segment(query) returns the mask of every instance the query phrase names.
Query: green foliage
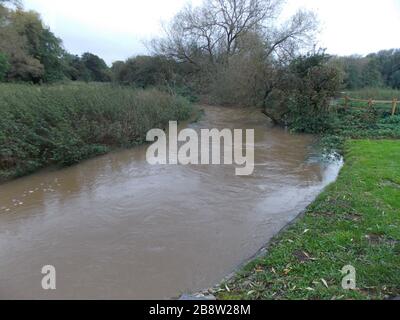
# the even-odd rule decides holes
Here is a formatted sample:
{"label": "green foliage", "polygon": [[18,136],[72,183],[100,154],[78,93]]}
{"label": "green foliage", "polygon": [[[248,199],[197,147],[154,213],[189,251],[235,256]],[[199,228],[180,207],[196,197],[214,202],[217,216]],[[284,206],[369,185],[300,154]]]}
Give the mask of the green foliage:
{"label": "green foliage", "polygon": [[332,115],[330,112],[330,102],[333,97],[338,94],[341,82],[341,75],[337,69],[327,64],[329,57],[322,52],[312,54],[295,59],[287,68],[282,69],[276,83],[265,101],[265,113],[269,116],[277,123],[289,126],[293,131],[311,133],[319,133],[329,131],[332,126]]}
{"label": "green foliage", "polygon": [[177,64],[172,60],[157,56],[153,57],[149,56],[137,56],[137,57],[128,59],[126,62],[118,62],[114,64],[112,69],[114,73],[114,77],[115,81],[121,84],[144,88],[152,86],[171,84],[175,79],[174,79],[177,72]]}
{"label": "green foliage", "polygon": [[84,53],[81,58],[81,60],[83,64],[86,69],[85,72],[87,72],[88,76],[88,81],[101,82],[107,82],[111,80],[111,79],[108,68],[104,60],[99,57],[98,56],[91,53]]}
{"label": "green foliage", "polygon": [[7,56],[4,54],[0,52],[0,82],[4,81],[6,76],[6,75],[10,68],[10,64],[8,62]]}
{"label": "green foliage", "polygon": [[153,89],[145,90],[136,90],[103,84],[91,85],[78,83],[74,84],[42,87],[22,85],[0,84],[0,179],[6,179],[25,174],[49,164],[69,165],[94,155],[106,152],[111,148],[132,146],[144,142],[147,131],[153,128],[164,128],[170,120],[183,120],[188,118],[191,113],[190,105],[186,99]]}
{"label": "green foliage", "polygon": [[196,92],[192,87],[185,77],[190,70],[186,70],[184,65],[180,65],[176,61],[160,56],[138,56],[124,61],[116,61],[111,68],[112,80],[117,84],[139,88],[146,88],[155,87],[184,97],[193,102],[198,102],[198,96]]}
{"label": "green foliage", "polygon": [[[13,10],[0,6],[0,21],[2,22],[0,25],[0,51],[8,56],[10,67],[7,73],[7,80],[30,81],[39,82],[44,73],[44,68],[38,59],[31,54],[34,46],[30,47],[29,39],[33,39],[37,31],[38,21],[34,19],[38,17],[30,13],[25,16],[21,10]],[[36,27],[31,29],[25,27],[28,23],[29,20],[29,25],[33,25]],[[24,31],[29,31],[29,37]]]}
{"label": "green foliage", "polygon": [[[347,161],[336,183],[327,188],[308,209],[304,217],[276,238],[268,249],[268,254],[251,262],[232,280],[221,286],[218,298],[255,299],[381,299],[400,296],[400,217],[398,209],[400,205],[400,142],[396,140],[364,140],[346,142],[346,154]],[[341,270],[346,264],[356,267],[356,290],[344,290],[341,285],[343,277]]]}
{"label": "green foliage", "polygon": [[400,90],[384,88],[363,88],[363,89],[347,91],[346,90],[345,94],[352,98],[361,99],[386,100],[391,101],[393,98],[397,98],[400,102]]}
{"label": "green foliage", "polygon": [[345,79],[344,84],[345,88],[350,90],[359,89],[366,87],[389,87],[395,89],[400,89],[400,49],[393,49],[389,50],[383,50],[377,53],[371,54],[365,57],[358,56],[342,57],[336,57],[332,60],[339,64],[345,74]]}
{"label": "green foliage", "polygon": [[110,81],[110,71],[104,60],[95,55],[90,53],[86,53],[79,57],[68,54],[63,48],[62,41],[53,34],[50,29],[44,26],[39,14],[33,11],[25,11],[18,7],[12,9],[4,7],[0,5],[0,18],[4,23],[0,23],[0,51],[5,53],[9,58],[10,67],[7,76],[7,80],[12,81],[23,81],[37,83],[45,82],[49,83],[67,79],[85,81],[105,82]]}
{"label": "green foliage", "polygon": [[379,66],[378,61],[374,59],[371,59],[366,65],[363,70],[362,77],[363,82],[362,83],[363,87],[379,87],[383,85],[382,75],[381,74]]}
{"label": "green foliage", "polygon": [[26,12],[21,9],[13,10],[5,9],[4,19],[8,22],[0,26],[0,34],[2,38],[0,41],[0,49],[8,55],[11,69],[8,75],[8,80],[17,80],[37,82],[42,81],[48,82],[62,79],[64,77],[61,58],[64,51],[62,47],[62,43],[43,23],[38,13],[31,11]]}
{"label": "green foliage", "polygon": [[[368,108],[365,103],[351,102],[346,109],[342,106],[336,107],[332,107],[333,112],[332,115],[332,122],[331,129],[322,136],[319,143],[321,148],[325,149],[328,154],[334,151],[342,153],[345,141],[349,139],[363,139],[367,138],[380,139],[400,139],[400,115],[391,116],[391,105],[377,105],[372,108]],[[364,98],[361,91],[360,98]]]}
{"label": "green foliage", "polygon": [[305,57],[301,57],[297,59],[291,64],[290,68],[295,77],[294,79],[296,87],[293,93],[293,97],[289,103],[290,117],[290,125],[291,129],[298,132],[319,133],[324,132],[330,129],[332,124],[332,116],[329,109],[331,100],[339,91],[341,80],[340,75],[336,69],[325,64],[329,58],[323,53]]}
{"label": "green foliage", "polygon": [[400,70],[399,70],[392,73],[389,79],[390,86],[391,86],[396,89],[400,89]]}
{"label": "green foliage", "polygon": [[193,89],[187,86],[182,85],[180,86],[176,86],[172,88],[173,92],[178,95],[184,97],[190,101],[190,102],[195,103],[199,102],[199,98],[198,96]]}

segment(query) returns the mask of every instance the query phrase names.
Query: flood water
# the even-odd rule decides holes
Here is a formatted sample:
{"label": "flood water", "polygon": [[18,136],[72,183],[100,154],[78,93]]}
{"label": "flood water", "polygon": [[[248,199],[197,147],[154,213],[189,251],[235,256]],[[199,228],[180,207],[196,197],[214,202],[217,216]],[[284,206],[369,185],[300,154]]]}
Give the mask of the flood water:
{"label": "flood water", "polygon": [[[114,153],[87,161],[76,166],[56,171],[46,171],[0,185],[0,299],[168,299],[214,285],[255,254],[283,227],[297,216],[318,194],[325,186],[335,180],[340,169],[340,163],[322,163],[312,149],[313,137],[305,135],[294,135],[274,127],[257,111],[206,106],[204,118],[190,128],[218,128],[255,129],[255,150],[256,168],[253,175],[246,177],[235,176],[234,166],[151,166],[145,161],[146,146]],[[57,291],[44,291],[41,285],[42,277],[41,270],[44,265],[54,265],[57,272]]]}

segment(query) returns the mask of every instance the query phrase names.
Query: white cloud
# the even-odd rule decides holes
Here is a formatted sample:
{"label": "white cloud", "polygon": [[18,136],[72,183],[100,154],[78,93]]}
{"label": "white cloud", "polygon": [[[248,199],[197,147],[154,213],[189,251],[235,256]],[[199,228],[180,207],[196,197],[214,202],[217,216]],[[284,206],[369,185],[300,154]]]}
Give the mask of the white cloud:
{"label": "white cloud", "polygon": [[[44,20],[56,35],[63,39],[65,47],[73,53],[80,54],[86,51],[90,51],[103,57],[108,63],[137,54],[147,53],[143,42],[161,33],[161,21],[168,21],[186,4],[186,0],[52,0],[24,0],[25,7],[40,12]],[[349,54],[356,53],[365,54],[387,48],[400,47],[400,37],[396,34],[400,28],[400,0],[288,0],[283,15],[288,16],[300,8],[314,9],[317,13],[321,22],[322,32],[320,36],[321,45],[328,48],[329,53],[340,54]],[[193,0],[195,4],[202,0]]]}
{"label": "white cloud", "polygon": [[319,37],[321,45],[327,48],[330,53],[343,55],[358,54],[366,54],[384,49],[396,48],[400,48],[400,38],[397,34],[400,29],[400,0],[293,0],[289,0],[287,9],[292,11],[301,7],[313,10],[317,13],[321,24],[321,33]]}

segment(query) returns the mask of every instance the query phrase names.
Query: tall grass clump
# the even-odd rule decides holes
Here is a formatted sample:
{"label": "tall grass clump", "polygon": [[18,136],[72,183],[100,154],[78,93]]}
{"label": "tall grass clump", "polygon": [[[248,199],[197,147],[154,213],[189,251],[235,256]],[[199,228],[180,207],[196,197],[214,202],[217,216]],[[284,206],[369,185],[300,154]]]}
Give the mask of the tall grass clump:
{"label": "tall grass clump", "polygon": [[102,84],[73,84],[41,87],[25,85],[9,84],[0,84],[0,181],[27,174],[50,164],[64,165],[70,165],[92,156],[105,153],[113,148],[133,146],[144,142],[147,131],[153,128],[164,128],[172,120],[184,120],[190,117],[191,111],[189,102],[182,97],[174,96],[156,89],[136,90]]}

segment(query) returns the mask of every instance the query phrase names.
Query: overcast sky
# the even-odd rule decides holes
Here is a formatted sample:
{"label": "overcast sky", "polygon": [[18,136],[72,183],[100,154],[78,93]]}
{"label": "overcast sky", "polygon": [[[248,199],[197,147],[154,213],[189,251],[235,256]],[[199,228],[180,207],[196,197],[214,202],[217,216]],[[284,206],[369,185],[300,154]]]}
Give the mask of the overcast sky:
{"label": "overcast sky", "polygon": [[[116,60],[124,60],[130,56],[147,53],[146,47],[143,43],[160,34],[162,21],[169,21],[188,1],[198,5],[202,0],[61,0],[23,0],[26,9],[32,9],[39,12],[45,22],[58,37],[62,38],[66,49],[72,53],[77,54],[89,51],[98,55],[105,59],[109,64]],[[321,23],[321,32],[319,38],[319,45],[328,49],[329,53],[342,55],[359,54],[365,54],[383,49],[400,48],[400,0],[288,0],[282,15],[286,18],[300,8],[312,9],[316,12]]]}

